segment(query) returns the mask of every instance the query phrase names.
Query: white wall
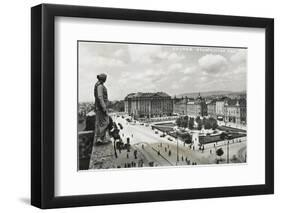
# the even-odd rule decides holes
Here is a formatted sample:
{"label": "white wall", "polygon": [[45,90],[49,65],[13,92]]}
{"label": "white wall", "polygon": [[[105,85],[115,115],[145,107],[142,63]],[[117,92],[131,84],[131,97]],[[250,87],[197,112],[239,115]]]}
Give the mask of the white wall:
{"label": "white wall", "polygon": [[[40,211],[33,207],[29,206],[30,188],[30,7],[42,2],[35,0],[24,1],[17,0],[11,1],[1,1],[1,26],[1,44],[0,48],[1,54],[1,76],[0,80],[1,102],[0,106],[1,120],[0,159],[1,164],[0,187],[0,206],[1,212],[10,212],[14,211],[27,212],[35,212]],[[160,1],[130,0],[117,1],[111,0],[104,1],[84,0],[77,1],[71,0],[56,0],[51,1],[45,0],[44,3],[73,4],[115,7],[121,7],[143,9],[166,10],[216,14],[236,15],[270,17],[275,18],[275,51],[276,59],[280,57],[281,45],[280,47],[281,27],[280,22],[281,18],[280,7],[277,1],[270,0],[258,1],[235,0],[235,1],[216,0],[208,1],[199,0],[195,1],[179,0],[158,0]],[[249,212],[259,211],[269,212],[281,207],[280,203],[281,195],[281,173],[280,166],[281,158],[280,151],[275,152],[275,195],[196,200],[188,201],[179,201],[155,203],[79,208],[52,210],[58,212],[88,212],[92,211],[113,212],[157,211],[204,212]],[[275,131],[278,133],[281,127],[280,118],[280,94],[281,86],[278,85],[281,79],[280,71],[280,61],[276,60],[275,67],[275,117],[278,118],[275,122]],[[276,135],[275,140],[275,151],[280,149],[280,136]]]}

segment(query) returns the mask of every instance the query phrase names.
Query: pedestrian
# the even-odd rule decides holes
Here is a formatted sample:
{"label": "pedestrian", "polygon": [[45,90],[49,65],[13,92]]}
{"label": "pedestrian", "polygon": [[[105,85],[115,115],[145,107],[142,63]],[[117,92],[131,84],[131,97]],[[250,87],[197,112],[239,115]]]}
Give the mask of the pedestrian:
{"label": "pedestrian", "polygon": [[127,160],[129,157],[129,153],[127,153]]}

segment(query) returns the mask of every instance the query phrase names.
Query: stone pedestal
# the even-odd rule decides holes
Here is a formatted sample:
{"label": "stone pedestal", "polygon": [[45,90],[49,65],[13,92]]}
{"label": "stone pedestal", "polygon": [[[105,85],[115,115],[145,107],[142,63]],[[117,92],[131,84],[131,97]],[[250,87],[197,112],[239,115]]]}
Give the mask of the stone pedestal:
{"label": "stone pedestal", "polygon": [[108,144],[97,145],[93,145],[93,147],[90,161],[89,165],[89,169],[101,169],[114,168],[115,166],[114,161],[115,163],[115,159],[113,143],[106,143]]}

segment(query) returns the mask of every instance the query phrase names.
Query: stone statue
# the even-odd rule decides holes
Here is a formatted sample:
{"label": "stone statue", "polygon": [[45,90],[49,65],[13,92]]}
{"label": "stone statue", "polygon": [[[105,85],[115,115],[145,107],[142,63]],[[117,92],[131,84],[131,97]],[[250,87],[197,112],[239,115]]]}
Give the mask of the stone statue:
{"label": "stone statue", "polygon": [[107,109],[108,101],[108,97],[107,90],[103,83],[105,83],[107,78],[106,74],[101,74],[97,75],[98,82],[96,83],[94,88],[95,106],[96,117],[95,124],[95,131],[94,144],[96,145],[101,144],[105,144],[111,142],[111,140],[109,136],[109,129],[108,131],[109,123],[109,117]]}

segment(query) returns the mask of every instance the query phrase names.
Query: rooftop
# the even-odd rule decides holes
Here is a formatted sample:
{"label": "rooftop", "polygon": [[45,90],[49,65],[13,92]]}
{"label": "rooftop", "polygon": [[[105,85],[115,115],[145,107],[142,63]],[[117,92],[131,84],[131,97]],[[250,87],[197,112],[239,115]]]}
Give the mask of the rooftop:
{"label": "rooftop", "polygon": [[226,101],[226,105],[231,106],[246,106],[246,99],[242,99],[244,98],[240,99],[229,99]]}
{"label": "rooftop", "polygon": [[128,94],[125,98],[126,101],[126,99],[137,98],[145,98],[160,97],[172,97],[170,96],[166,93],[165,92],[161,92],[149,93],[138,92],[136,93],[132,93]]}

